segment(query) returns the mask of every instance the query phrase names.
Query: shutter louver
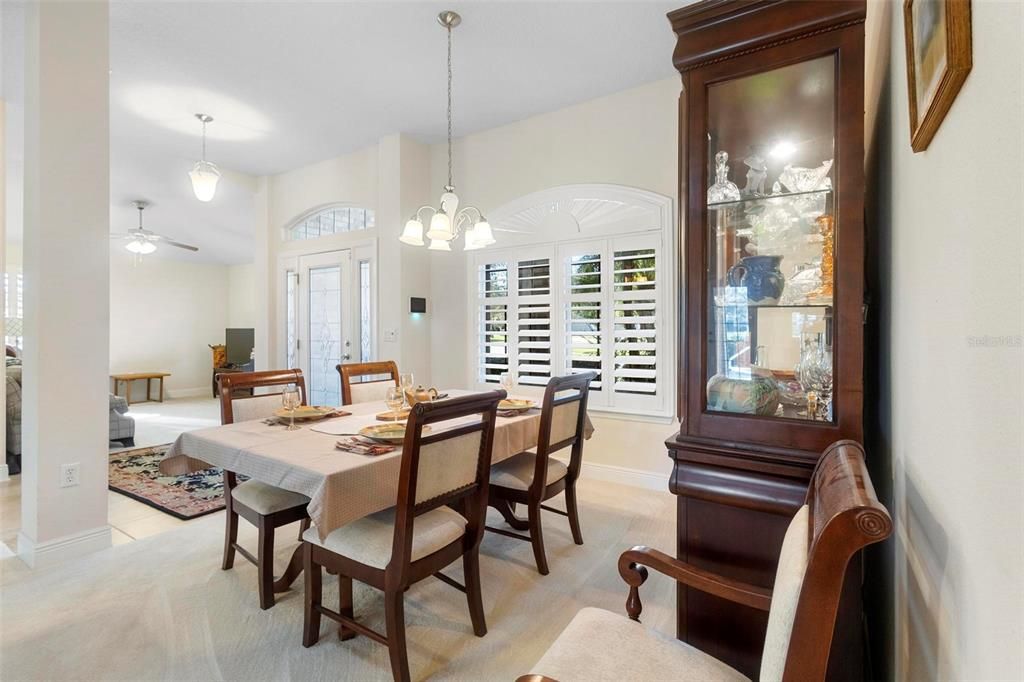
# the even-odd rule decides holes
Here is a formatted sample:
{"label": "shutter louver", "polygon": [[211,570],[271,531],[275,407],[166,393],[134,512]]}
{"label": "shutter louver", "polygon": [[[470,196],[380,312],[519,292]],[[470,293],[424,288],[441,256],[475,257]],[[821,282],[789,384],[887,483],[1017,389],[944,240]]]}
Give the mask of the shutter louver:
{"label": "shutter louver", "polygon": [[591,384],[591,390],[599,392],[602,388],[602,347],[605,322],[602,317],[602,261],[600,253],[569,256],[566,263],[565,340],[565,359],[566,371],[571,374],[589,371],[596,371],[599,375]]}
{"label": "shutter louver", "polygon": [[552,353],[551,338],[551,312],[552,302],[550,274],[551,267],[549,257],[519,261],[517,265],[517,335],[516,339],[518,380],[520,384],[545,386],[551,376]]}
{"label": "shutter louver", "polygon": [[656,283],[656,254],[654,248],[614,251],[613,264],[613,287],[612,314],[614,318],[614,393],[657,394],[657,325],[658,317]]}
{"label": "shutter louver", "polygon": [[499,383],[501,374],[509,370],[510,347],[508,311],[509,310],[508,271],[508,263],[492,263],[480,265],[479,294],[479,335],[478,374],[480,382],[491,383]]}

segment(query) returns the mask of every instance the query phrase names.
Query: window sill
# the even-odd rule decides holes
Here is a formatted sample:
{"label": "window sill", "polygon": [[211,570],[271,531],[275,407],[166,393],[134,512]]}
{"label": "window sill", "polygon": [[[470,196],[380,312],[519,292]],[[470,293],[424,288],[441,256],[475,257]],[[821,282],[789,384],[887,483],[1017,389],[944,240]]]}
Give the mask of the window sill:
{"label": "window sill", "polygon": [[675,416],[663,414],[635,413],[611,410],[603,408],[588,406],[588,413],[595,418],[638,423],[647,423],[665,425],[670,425],[676,422]]}

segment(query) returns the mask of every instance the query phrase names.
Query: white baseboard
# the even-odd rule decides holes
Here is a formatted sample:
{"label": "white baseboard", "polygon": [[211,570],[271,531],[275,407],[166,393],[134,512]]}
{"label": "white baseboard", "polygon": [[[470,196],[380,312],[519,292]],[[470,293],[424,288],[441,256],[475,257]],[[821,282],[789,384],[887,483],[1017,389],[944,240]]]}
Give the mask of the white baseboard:
{"label": "white baseboard", "polygon": [[211,390],[209,386],[203,387],[173,389],[167,389],[166,393],[168,398],[189,398],[206,396],[207,397],[212,397]]}
{"label": "white baseboard", "polygon": [[[581,478],[611,482],[649,490],[668,491],[669,475],[650,471],[633,469],[614,465],[591,463],[584,461],[581,468]],[[562,460],[567,464],[567,460]]]}
{"label": "white baseboard", "polygon": [[38,544],[22,533],[18,533],[17,552],[19,558],[31,568],[42,568],[62,563],[68,560],[111,547],[112,543],[111,527],[107,525]]}
{"label": "white baseboard", "polygon": [[9,466],[5,463],[0,465],[0,483],[10,481],[9,472]]}

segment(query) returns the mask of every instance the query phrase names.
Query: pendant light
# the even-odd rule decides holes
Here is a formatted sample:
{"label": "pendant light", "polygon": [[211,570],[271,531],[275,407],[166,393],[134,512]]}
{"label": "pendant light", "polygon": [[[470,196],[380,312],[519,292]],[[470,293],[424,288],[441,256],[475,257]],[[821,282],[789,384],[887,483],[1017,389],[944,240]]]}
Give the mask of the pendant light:
{"label": "pendant light", "polygon": [[491,227],[479,209],[472,206],[459,208],[459,198],[456,194],[453,182],[452,143],[453,118],[452,113],[452,30],[461,23],[461,16],[452,10],[439,13],[437,20],[447,32],[447,123],[448,179],[437,208],[422,205],[408,220],[399,239],[403,243],[415,246],[424,246],[424,225],[420,215],[425,211],[430,216],[429,225],[426,236],[430,241],[429,250],[451,252],[451,245],[463,232],[464,226],[472,225],[465,231],[464,250],[475,250],[495,243]]}
{"label": "pendant light", "polygon": [[210,202],[214,197],[221,173],[215,164],[206,160],[206,126],[213,121],[213,117],[198,112],[195,116],[202,124],[202,159],[196,162],[189,174],[194,194],[199,201]]}

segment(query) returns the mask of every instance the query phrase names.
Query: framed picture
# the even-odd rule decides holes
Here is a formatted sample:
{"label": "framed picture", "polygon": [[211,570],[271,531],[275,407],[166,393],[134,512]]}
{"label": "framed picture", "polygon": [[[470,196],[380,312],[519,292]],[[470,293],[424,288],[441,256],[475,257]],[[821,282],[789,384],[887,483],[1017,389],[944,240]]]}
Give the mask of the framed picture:
{"label": "framed picture", "polygon": [[971,14],[970,0],[905,0],[904,13],[911,140],[914,152],[924,151],[937,131],[972,67]]}

